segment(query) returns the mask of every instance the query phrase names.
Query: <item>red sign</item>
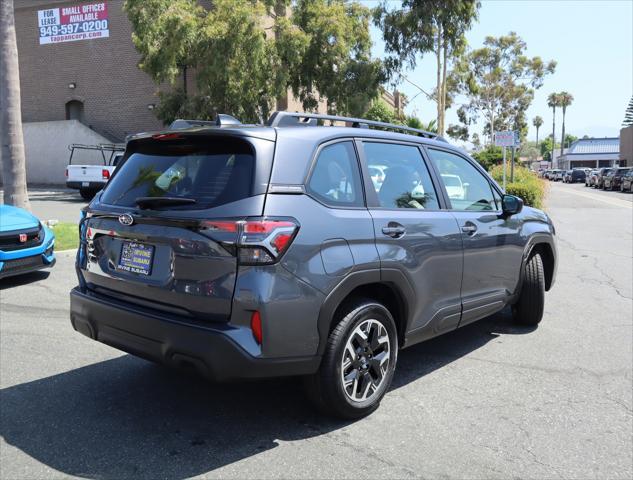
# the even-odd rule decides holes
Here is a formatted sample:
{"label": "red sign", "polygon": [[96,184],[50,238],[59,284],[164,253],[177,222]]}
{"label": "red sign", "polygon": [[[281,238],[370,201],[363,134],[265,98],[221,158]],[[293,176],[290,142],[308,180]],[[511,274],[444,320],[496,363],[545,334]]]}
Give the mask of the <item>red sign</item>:
{"label": "red sign", "polygon": [[84,5],[67,7],[60,7],[61,13],[60,17],[62,25],[81,22],[107,19],[107,5],[104,1],[100,3],[88,4]]}

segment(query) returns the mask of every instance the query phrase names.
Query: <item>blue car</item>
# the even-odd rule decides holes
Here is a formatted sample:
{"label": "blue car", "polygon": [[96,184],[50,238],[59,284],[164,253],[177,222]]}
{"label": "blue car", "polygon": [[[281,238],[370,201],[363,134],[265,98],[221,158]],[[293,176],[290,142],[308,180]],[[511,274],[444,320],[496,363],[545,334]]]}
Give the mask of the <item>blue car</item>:
{"label": "blue car", "polygon": [[55,237],[53,232],[45,226],[34,216],[26,210],[7,205],[0,205],[0,278],[21,274],[52,267],[55,263],[54,246]]}

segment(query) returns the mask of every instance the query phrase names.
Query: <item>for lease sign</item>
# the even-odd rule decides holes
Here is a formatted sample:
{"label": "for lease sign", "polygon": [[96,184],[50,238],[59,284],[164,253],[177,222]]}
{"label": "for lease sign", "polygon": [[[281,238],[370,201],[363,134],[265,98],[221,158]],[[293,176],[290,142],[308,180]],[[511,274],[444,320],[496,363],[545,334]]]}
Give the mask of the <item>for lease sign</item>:
{"label": "for lease sign", "polygon": [[39,45],[109,37],[109,29],[107,3],[104,1],[80,5],[54,8],[38,11]]}

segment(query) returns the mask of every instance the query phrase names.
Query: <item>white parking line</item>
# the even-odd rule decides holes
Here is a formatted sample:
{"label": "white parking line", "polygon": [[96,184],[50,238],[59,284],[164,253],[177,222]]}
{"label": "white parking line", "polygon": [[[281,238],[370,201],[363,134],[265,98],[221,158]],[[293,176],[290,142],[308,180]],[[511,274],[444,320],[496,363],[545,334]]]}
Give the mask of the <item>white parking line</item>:
{"label": "white parking line", "polygon": [[564,192],[587,198],[592,200],[596,200],[598,201],[616,206],[628,208],[630,209],[633,208],[633,202],[629,202],[624,200],[605,198],[599,195],[593,194],[582,193],[576,190],[570,189],[565,189]]}

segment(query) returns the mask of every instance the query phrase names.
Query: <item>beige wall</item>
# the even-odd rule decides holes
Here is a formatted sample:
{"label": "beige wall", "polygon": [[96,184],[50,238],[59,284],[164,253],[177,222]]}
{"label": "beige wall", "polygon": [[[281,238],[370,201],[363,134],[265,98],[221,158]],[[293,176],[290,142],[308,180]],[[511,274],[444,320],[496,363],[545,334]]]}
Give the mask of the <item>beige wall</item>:
{"label": "beige wall", "polygon": [[[110,142],[106,139],[76,120],[58,121],[24,123],[23,126],[26,160],[27,183],[32,184],[40,184],[61,185],[65,184],[65,168],[68,163],[70,153],[68,146],[73,143],[92,145]],[[100,153],[92,151],[77,151],[72,162],[77,162],[85,164],[102,164],[102,158]]]}
{"label": "beige wall", "polygon": [[[633,125],[627,127],[620,130],[620,166],[633,166]],[[626,164],[623,162],[626,161]]]}

